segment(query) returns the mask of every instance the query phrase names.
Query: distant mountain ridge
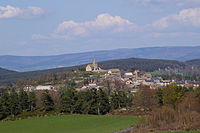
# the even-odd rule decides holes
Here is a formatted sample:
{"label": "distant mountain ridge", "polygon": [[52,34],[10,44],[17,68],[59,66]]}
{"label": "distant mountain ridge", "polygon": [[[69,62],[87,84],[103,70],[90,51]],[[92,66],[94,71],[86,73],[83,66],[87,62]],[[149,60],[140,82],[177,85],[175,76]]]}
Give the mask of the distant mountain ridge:
{"label": "distant mountain ridge", "polygon": [[148,47],[144,48],[124,49],[109,50],[101,51],[97,51],[80,53],[68,54],[59,55],[47,56],[14,56],[8,55],[0,56],[0,67],[6,68],[11,70],[22,71],[30,71],[47,69],[63,67],[73,66],[90,63],[95,57],[98,61],[103,61],[120,59],[135,58],[157,59],[175,60],[180,61],[185,61],[195,59],[200,59],[200,46],[195,46],[197,47]]}

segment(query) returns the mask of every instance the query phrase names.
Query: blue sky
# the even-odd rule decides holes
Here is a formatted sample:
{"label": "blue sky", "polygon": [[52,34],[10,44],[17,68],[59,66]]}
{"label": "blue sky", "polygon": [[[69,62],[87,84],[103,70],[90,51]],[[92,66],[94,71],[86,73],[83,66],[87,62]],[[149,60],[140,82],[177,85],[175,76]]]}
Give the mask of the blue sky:
{"label": "blue sky", "polygon": [[95,0],[61,0],[57,1],[43,0],[5,0],[7,1],[0,0],[0,55],[28,55],[32,56],[41,55],[51,55],[67,53],[81,52],[99,50],[105,50],[123,48],[134,48],[160,46],[196,46],[200,45],[200,0],[103,0],[99,1]]}

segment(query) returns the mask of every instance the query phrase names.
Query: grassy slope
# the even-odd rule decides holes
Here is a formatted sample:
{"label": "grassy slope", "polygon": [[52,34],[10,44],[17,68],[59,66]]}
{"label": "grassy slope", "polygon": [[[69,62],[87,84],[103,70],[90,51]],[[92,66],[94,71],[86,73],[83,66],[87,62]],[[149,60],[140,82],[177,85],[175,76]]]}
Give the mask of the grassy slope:
{"label": "grassy slope", "polygon": [[135,117],[129,116],[130,117],[114,116],[101,116],[81,115],[68,115],[66,116],[57,116],[49,117],[33,118],[11,122],[4,122],[0,123],[0,133],[112,133],[116,131],[130,127],[131,125],[139,119]]}

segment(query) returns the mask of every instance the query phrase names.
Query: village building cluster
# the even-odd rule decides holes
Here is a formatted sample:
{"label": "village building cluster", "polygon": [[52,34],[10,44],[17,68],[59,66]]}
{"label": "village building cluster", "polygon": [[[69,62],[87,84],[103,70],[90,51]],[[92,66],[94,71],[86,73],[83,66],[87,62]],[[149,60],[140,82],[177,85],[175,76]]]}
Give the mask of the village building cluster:
{"label": "village building cluster", "polygon": [[[105,85],[101,83],[105,81],[103,80],[108,80],[116,83],[117,82],[123,84],[133,92],[136,92],[140,86],[146,86],[150,88],[151,89],[156,89],[165,87],[173,83],[175,83],[179,86],[186,87],[199,87],[200,82],[194,81],[181,81],[167,80],[163,80],[163,78],[161,77],[153,77],[151,73],[138,70],[136,70],[129,72],[125,71],[121,71],[121,70],[116,68],[107,70],[105,70],[100,67],[99,66],[95,59],[94,59],[92,63],[93,64],[88,64],[85,69],[86,72],[93,72],[100,73],[102,74],[100,78],[92,77],[88,77],[87,79],[83,79],[87,81],[86,82],[81,88],[77,88],[76,90],[81,91],[88,89],[97,88],[97,89],[105,87],[103,86]],[[31,86],[28,86],[24,87],[24,90],[28,91],[39,90],[58,90],[58,88],[56,88],[50,85],[46,86],[42,86],[40,85],[35,87]]]}

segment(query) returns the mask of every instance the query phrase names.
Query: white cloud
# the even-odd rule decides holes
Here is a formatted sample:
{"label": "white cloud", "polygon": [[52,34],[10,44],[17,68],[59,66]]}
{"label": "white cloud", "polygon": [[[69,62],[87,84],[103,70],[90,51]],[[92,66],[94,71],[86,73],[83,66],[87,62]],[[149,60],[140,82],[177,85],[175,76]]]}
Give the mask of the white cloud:
{"label": "white cloud", "polygon": [[166,33],[158,32],[155,32],[148,34],[148,37],[153,38],[164,38],[175,37],[173,38],[178,37],[200,37],[200,33],[188,32],[174,32]]}
{"label": "white cloud", "polygon": [[200,27],[200,8],[189,8],[191,9],[186,9],[181,11],[177,14],[170,15],[162,18],[154,22],[153,22],[152,26],[155,28],[158,28],[163,29],[176,27],[185,26],[196,27]]}
{"label": "white cloud", "polygon": [[8,5],[6,6],[0,6],[0,19],[16,18],[21,18],[32,17],[39,16],[44,14],[44,10],[42,8],[36,7],[31,6],[24,9],[22,9],[17,7],[13,7],[13,6]]}
{"label": "white cloud", "polygon": [[130,0],[133,2],[141,4],[145,6],[150,5],[155,5],[159,4],[163,5],[161,4],[166,5],[166,4],[169,5],[173,5],[181,7],[189,7],[193,6],[195,7],[200,5],[200,0]]}
{"label": "white cloud", "polygon": [[35,16],[39,16],[44,14],[45,13],[44,9],[38,7],[30,6],[28,7],[26,7],[28,8],[23,11],[28,13],[26,14],[29,14]]}
{"label": "white cloud", "polygon": [[19,16],[22,14],[22,10],[19,8],[14,7],[7,5],[9,6],[2,7],[1,5],[0,10],[0,18],[11,18]]}
{"label": "white cloud", "polygon": [[[180,35],[181,32],[193,32],[193,29],[200,28],[200,8],[191,8],[189,9],[185,9],[176,14],[169,15],[153,22],[149,24],[140,26],[130,21],[119,16],[112,16],[108,14],[101,14],[97,16],[95,20],[83,22],[67,21],[60,23],[54,31],[54,32],[48,35],[44,35],[36,34],[32,36],[32,39],[60,39],[71,40],[83,37],[92,35],[93,36],[103,34],[110,34],[114,35],[117,33],[125,33],[125,32],[133,34],[138,34],[143,35],[150,34],[154,37],[162,37],[166,35],[171,36],[176,36]],[[161,32],[170,32],[170,34],[164,34]]]}
{"label": "white cloud", "polygon": [[131,31],[137,28],[137,26],[133,23],[128,20],[123,18],[119,16],[112,16],[108,14],[101,14],[97,16],[97,17],[94,21],[78,22],[70,21],[66,21],[59,24],[55,31],[55,35],[53,36],[59,37],[59,36],[66,39],[72,38],[78,36],[84,36],[89,35],[93,33],[97,33],[102,31],[113,32],[113,33],[120,32],[124,32]]}
{"label": "white cloud", "polygon": [[195,7],[200,5],[200,0],[178,0],[178,1],[177,5],[182,7],[183,5],[183,7],[186,6],[195,6]]}
{"label": "white cloud", "polygon": [[147,35],[149,38],[158,38],[171,37],[177,37],[185,35],[191,35],[192,33],[176,32],[166,33],[158,32],[154,32]]}
{"label": "white cloud", "polygon": [[32,37],[32,39],[48,39],[48,37],[40,34],[33,34]]}

